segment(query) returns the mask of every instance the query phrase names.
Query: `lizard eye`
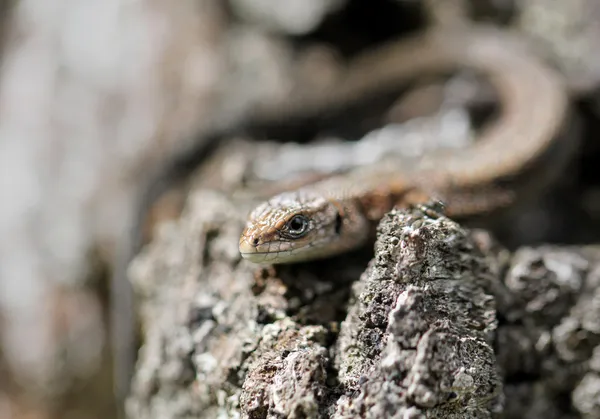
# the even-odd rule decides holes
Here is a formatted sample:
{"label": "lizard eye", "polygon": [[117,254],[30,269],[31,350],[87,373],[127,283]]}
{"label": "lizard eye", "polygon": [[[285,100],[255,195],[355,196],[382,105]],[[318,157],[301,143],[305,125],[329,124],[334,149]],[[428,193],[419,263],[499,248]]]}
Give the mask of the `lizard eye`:
{"label": "lizard eye", "polygon": [[287,223],[287,233],[296,238],[300,237],[307,233],[308,229],[309,221],[307,217],[303,215],[294,215]]}

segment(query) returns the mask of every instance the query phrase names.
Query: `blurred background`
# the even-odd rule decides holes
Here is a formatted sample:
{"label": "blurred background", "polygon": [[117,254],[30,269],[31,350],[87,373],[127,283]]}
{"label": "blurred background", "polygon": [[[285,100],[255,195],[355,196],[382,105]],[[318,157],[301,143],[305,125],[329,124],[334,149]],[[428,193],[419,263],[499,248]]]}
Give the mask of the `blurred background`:
{"label": "blurred background", "polygon": [[[412,0],[181,0],[176,2],[161,0],[3,0],[0,4],[1,39],[0,110],[0,418],[94,418],[115,417],[109,342],[109,284],[117,243],[127,225],[129,209],[148,172],[208,123],[233,121],[258,104],[288,99],[293,89],[317,89],[333,80],[344,61],[377,45],[431,25],[428,8],[466,7],[471,19],[491,23],[532,42],[540,56],[564,74],[581,126],[581,153],[562,180],[564,192],[521,218],[520,223],[536,226],[523,241],[592,242],[600,213],[600,198],[597,141],[600,103],[597,89],[600,78],[600,3],[595,0],[448,0],[443,2]],[[156,219],[172,217],[177,211],[166,205]]]}

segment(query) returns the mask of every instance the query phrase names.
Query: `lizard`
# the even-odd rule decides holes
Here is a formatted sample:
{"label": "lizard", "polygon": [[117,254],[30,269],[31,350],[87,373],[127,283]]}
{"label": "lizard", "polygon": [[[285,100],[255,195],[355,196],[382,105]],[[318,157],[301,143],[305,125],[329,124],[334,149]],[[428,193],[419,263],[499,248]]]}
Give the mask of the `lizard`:
{"label": "lizard", "polygon": [[566,161],[574,143],[558,136],[569,117],[567,92],[559,75],[505,37],[501,31],[490,27],[469,25],[467,30],[433,30],[408,38],[404,38],[363,54],[350,63],[347,72],[332,88],[267,109],[256,109],[245,114],[241,120],[208,129],[170,157],[150,177],[140,192],[119,250],[112,278],[113,301],[112,316],[117,399],[123,402],[133,367],[132,289],[127,285],[127,266],[142,247],[142,224],[149,207],[161,193],[176,181],[183,178],[208,157],[221,141],[241,133],[290,132],[308,125],[319,126],[324,121],[364,98],[384,94],[424,73],[444,73],[462,67],[469,67],[486,74],[500,94],[503,117],[490,128],[475,145],[459,152],[425,158],[417,164],[403,162],[404,168],[392,163],[363,167],[279,194],[260,205],[251,213],[239,242],[240,255],[251,262],[290,263],[332,256],[358,247],[365,243],[375,223],[392,207],[438,195],[445,202],[450,215],[474,215],[512,203],[516,198],[514,190],[502,184],[501,180],[519,177],[513,184],[518,185],[535,169],[557,173],[560,162]]}
{"label": "lizard", "polygon": [[525,195],[529,195],[552,181],[569,158],[577,142],[563,134],[570,117],[567,91],[562,77],[509,36],[491,27],[473,26],[468,29],[432,30],[409,39],[390,44],[362,58],[366,61],[357,62],[340,81],[336,91],[326,92],[324,103],[334,104],[351,100],[359,92],[365,94],[378,86],[398,83],[415,74],[447,72],[465,66],[486,76],[498,94],[501,109],[499,118],[485,126],[477,141],[473,145],[457,151],[430,154],[417,161],[392,160],[354,169],[347,173],[334,175],[318,182],[276,195],[257,206],[250,214],[239,241],[239,251],[244,259],[257,263],[281,264],[294,263],[329,257],[355,249],[363,245],[373,233],[378,221],[391,209],[435,200],[443,202],[447,216],[458,218],[474,217],[509,207]]}

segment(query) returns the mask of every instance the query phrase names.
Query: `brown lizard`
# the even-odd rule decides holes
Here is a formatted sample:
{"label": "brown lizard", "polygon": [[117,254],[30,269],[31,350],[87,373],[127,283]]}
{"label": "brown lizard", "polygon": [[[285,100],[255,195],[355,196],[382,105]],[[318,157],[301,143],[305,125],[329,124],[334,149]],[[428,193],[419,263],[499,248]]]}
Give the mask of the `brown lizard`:
{"label": "brown lizard", "polygon": [[270,132],[281,127],[289,129],[319,123],[363,98],[390,91],[424,73],[445,73],[461,67],[473,68],[487,76],[499,93],[502,117],[486,130],[476,145],[462,151],[428,156],[419,161],[363,167],[278,195],[256,208],[251,215],[238,245],[243,258],[256,262],[287,263],[329,256],[350,250],[364,243],[378,220],[391,208],[436,197],[445,201],[449,215],[475,215],[512,203],[517,197],[516,193],[534,181],[549,180],[546,171],[555,173],[574,147],[572,141],[558,136],[568,117],[568,98],[560,76],[496,30],[484,27],[472,27],[466,30],[434,30],[410,39],[403,39],[361,56],[350,64],[347,74],[331,89],[309,97],[291,101],[262,113],[248,113],[242,122],[199,136],[190,148],[175,154],[152,178],[140,196],[132,222],[113,276],[113,320],[118,396],[123,399],[132,369],[131,289],[124,290],[127,265],[141,247],[141,224],[150,204],[176,179],[182,178],[208,156],[219,140],[241,132]]}
{"label": "brown lizard", "polygon": [[445,203],[448,215],[456,217],[477,216],[512,204],[524,193],[532,193],[532,187],[540,188],[558,173],[574,148],[575,141],[559,135],[568,118],[568,97],[561,77],[501,32],[488,27],[472,27],[468,29],[431,31],[410,40],[388,45],[356,62],[334,91],[324,93],[320,106],[325,107],[352,100],[378,88],[399,83],[417,74],[447,72],[464,66],[484,74],[498,93],[502,115],[494,122],[487,125],[476,144],[462,150],[428,155],[417,161],[399,160],[359,168],[292,191],[277,195],[258,206],[250,215],[239,242],[239,250],[244,258],[257,263],[291,263],[332,256],[361,246],[371,235],[379,219],[392,208],[437,199]]}

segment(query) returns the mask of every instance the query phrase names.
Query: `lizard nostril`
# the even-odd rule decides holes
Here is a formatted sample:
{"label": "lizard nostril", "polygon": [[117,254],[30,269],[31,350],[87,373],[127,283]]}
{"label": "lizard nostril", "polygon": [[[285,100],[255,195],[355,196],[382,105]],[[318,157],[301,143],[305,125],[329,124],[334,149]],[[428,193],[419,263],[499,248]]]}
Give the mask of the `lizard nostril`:
{"label": "lizard nostril", "polygon": [[254,238],[252,241],[252,243],[254,246],[258,246],[259,242],[259,238]]}

